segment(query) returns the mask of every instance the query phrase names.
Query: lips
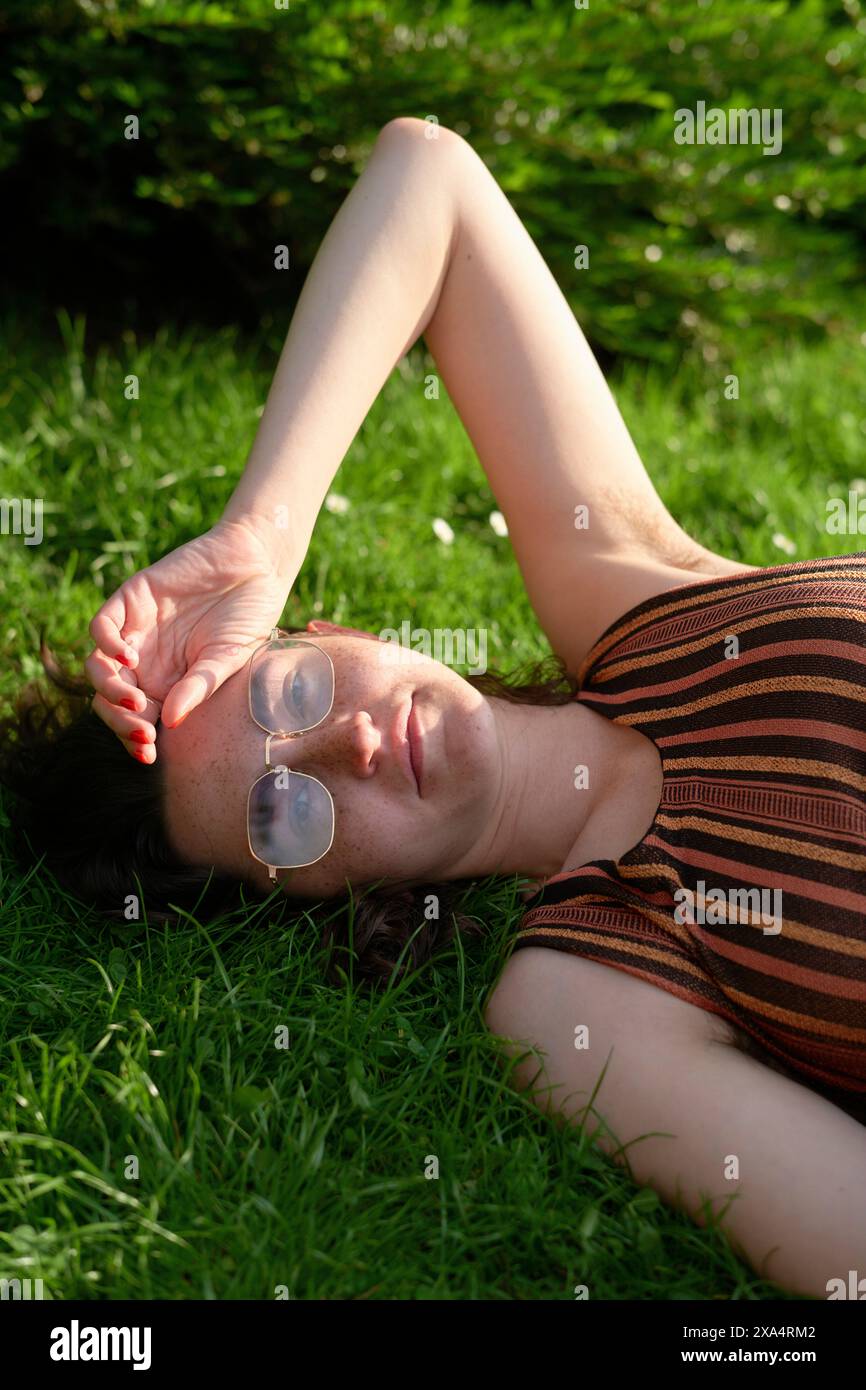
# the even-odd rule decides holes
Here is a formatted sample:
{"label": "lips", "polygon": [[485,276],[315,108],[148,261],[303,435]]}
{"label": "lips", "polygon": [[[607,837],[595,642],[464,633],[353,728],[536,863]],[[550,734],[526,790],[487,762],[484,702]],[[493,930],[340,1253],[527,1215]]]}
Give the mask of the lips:
{"label": "lips", "polygon": [[414,694],[407,724],[407,733],[413,770],[418,786],[418,796],[423,796],[422,787],[423,769],[423,737],[419,721]]}
{"label": "lips", "polygon": [[421,795],[412,754],[409,730],[413,707],[414,693],[407,704],[402,704],[392,730],[391,743],[391,752],[407,782],[416,795]]}

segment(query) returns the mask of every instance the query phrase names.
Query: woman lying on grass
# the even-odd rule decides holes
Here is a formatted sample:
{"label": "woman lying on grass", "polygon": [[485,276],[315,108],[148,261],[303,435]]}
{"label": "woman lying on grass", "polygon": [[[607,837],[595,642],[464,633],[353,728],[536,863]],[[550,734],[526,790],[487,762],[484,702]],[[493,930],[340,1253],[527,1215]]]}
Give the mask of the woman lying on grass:
{"label": "woman lying on grass", "polygon": [[[140,881],[148,914],[243,882],[265,895],[277,883],[304,905],[388,881],[357,908],[354,940],[369,975],[388,970],[401,950],[416,963],[437,939],[423,901],[476,876],[522,875],[537,885],[485,1014],[524,1089],[559,1122],[590,1123],[603,1150],[703,1225],[710,1212],[759,1274],[793,1291],[825,1298],[829,1281],[866,1268],[866,993],[866,556],[753,568],[712,553],[690,539],[661,504],[581,332],[539,253],[482,161],[454,132],[401,118],[383,128],[367,167],[330,227],[303,289],[245,473],[215,528],[124,582],[91,622],[93,709],[70,726],[32,706],[19,715],[19,742],[6,754],[6,775],[29,800],[29,835],[59,877],[103,908],[117,912]],[[333,477],[383,382],[422,332],[496,493],[539,624],[560,661],[554,678],[517,687],[491,675],[466,680],[438,662],[353,630],[313,622],[299,638],[275,630]]]}

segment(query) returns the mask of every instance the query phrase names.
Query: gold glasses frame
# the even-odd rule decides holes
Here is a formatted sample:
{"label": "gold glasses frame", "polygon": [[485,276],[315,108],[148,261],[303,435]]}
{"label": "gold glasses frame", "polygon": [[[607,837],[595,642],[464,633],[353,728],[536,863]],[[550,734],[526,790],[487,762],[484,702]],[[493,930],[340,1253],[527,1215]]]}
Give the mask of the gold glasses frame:
{"label": "gold glasses frame", "polygon": [[[267,734],[265,746],[265,772],[255,779],[248,792],[246,825],[249,851],[253,858],[268,867],[270,879],[275,882],[278,870],[303,868],[319,861],[328,853],[333,843],[335,828],[335,809],[331,792],[317,778],[305,773],[291,771],[283,764],[272,765],[270,758],[271,743],[276,738],[297,738],[320,726],[329,715],[333,707],[335,692],[335,673],[331,657],[317,644],[304,638],[298,638],[275,626],[266,642],[261,643],[254,651],[250,659],[248,677],[248,708],[251,720]],[[282,771],[291,776],[303,777],[321,787],[327,796],[331,809],[331,833],[328,846],[318,857],[300,865],[273,865],[256,854],[253,848],[250,831],[251,802],[256,787],[271,774]],[[271,729],[259,721],[253,712],[252,699],[253,673],[257,654],[277,641],[285,642],[287,646],[310,646],[320,652],[327,659],[331,673],[331,696],[328,709],[319,720],[303,729],[290,731]]]}

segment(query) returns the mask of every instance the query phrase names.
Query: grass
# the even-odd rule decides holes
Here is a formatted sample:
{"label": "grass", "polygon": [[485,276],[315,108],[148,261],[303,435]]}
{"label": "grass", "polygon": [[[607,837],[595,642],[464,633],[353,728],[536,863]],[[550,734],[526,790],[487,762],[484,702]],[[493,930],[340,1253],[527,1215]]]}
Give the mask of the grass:
{"label": "grass", "polygon": [[[581,1283],[593,1299],[777,1298],[734,1257],[717,1231],[698,1229],[601,1157],[578,1129],[559,1130],[509,1087],[481,1013],[521,912],[511,883],[476,886],[466,907],[490,929],[483,941],[458,942],[416,977],[371,998],[348,975],[339,989],[323,985],[313,954],[322,913],[290,931],[265,904],[209,923],[188,916],[177,926],[107,926],[35,866],[22,877],[6,847],[7,805],[0,818],[0,1277],[42,1278],[50,1298],[322,1298],[571,1299]],[[3,535],[2,699],[37,670],[37,631],[85,656],[89,617],[123,577],[214,522],[246,457],[280,344],[272,328],[250,343],[229,332],[201,335],[166,330],[147,343],[126,334],[115,346],[87,352],[83,325],[61,315],[55,340],[36,343],[23,320],[6,320],[1,385],[0,495],[45,498],[45,539],[37,548]],[[450,402],[425,400],[419,351],[392,373],[334,484],[349,510],[324,513],[283,620],[298,623],[317,613],[357,626],[487,627],[489,664],[507,668],[545,651],[508,544],[488,523],[495,503]],[[673,379],[631,368],[614,388],[659,491],[684,527],[709,546],[758,565],[861,548],[860,539],[825,532],[826,498],[860,477],[866,435],[859,344],[829,342],[742,364],[738,400],[727,400],[713,368],[691,363]],[[449,521],[456,539],[445,547],[431,530],[435,516]],[[124,379],[139,377],[140,400],[125,400]]]}

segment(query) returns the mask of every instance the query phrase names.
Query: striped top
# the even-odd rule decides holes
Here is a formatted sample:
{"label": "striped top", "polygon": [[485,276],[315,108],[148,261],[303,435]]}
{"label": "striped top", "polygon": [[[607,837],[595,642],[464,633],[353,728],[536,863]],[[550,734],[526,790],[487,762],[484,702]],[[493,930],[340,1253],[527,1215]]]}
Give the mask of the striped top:
{"label": "striped top", "polygon": [[689,583],[642,602],[610,626],[592,647],[580,670],[578,700],[615,721],[631,725],[655,742],[662,762],[663,790],[654,821],[642,841],[619,859],[592,862],[557,873],[531,898],[519,925],[515,947],[544,946],[573,952],[640,977],[735,1024],[806,1083],[866,1094],[866,558],[866,553],[785,564],[746,574]]}

